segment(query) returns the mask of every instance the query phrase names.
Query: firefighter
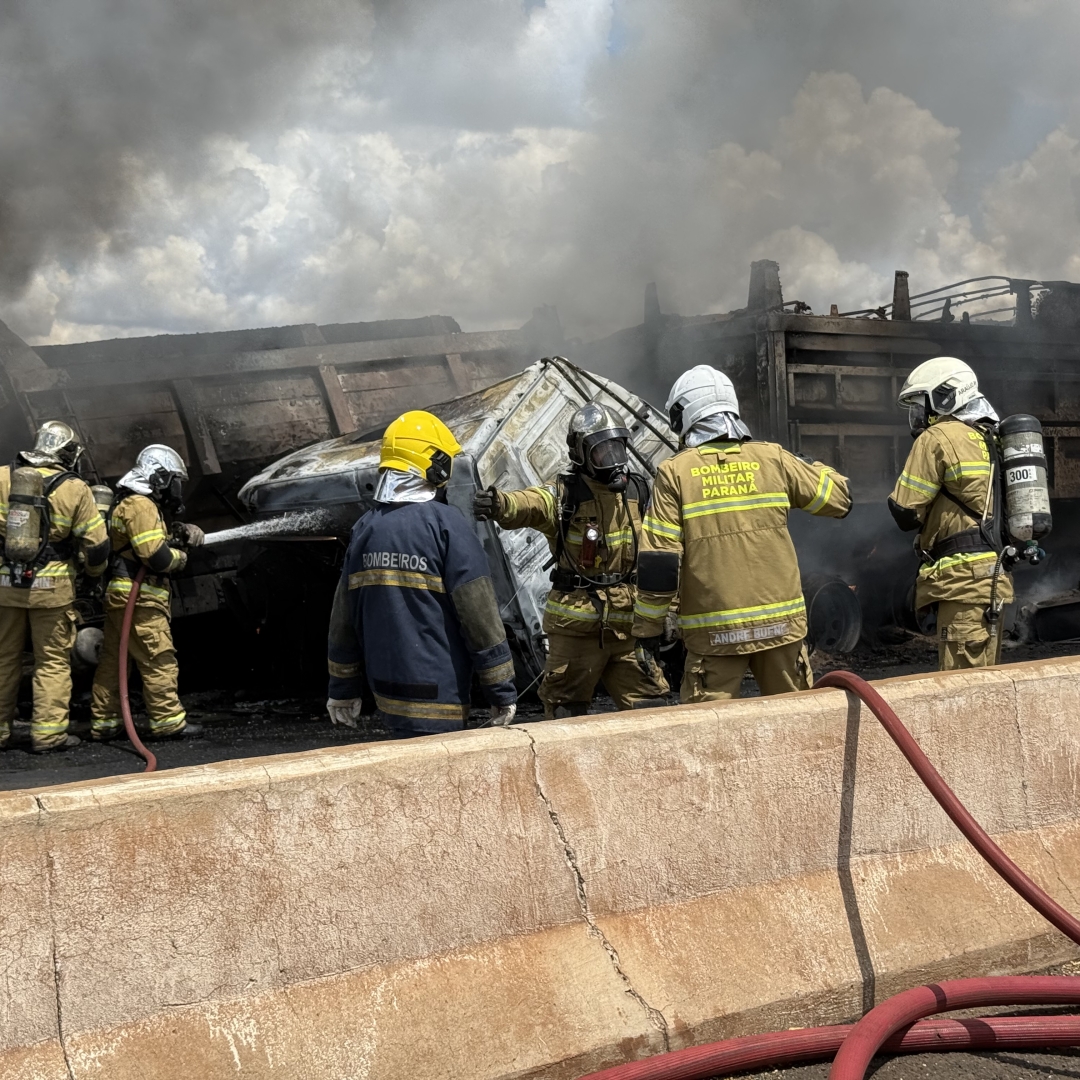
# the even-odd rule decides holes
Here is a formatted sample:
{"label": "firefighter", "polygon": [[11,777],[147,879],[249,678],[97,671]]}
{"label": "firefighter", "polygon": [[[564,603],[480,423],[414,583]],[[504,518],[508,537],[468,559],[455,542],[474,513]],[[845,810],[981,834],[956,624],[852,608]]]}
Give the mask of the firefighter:
{"label": "firefighter", "polygon": [[375,504],[354,526],[333,605],[328,643],[329,695],[327,706],[332,723],[355,727],[360,716],[363,679],[367,680],[381,715],[392,728],[419,733],[461,730],[470,712],[472,678],[474,673],[490,706],[490,723],[511,724],[517,710],[514,668],[483,547],[462,512],[446,503],[446,487],[460,446],[444,423],[429,412],[409,411],[392,422],[385,431],[381,448],[379,479],[373,496]]}
{"label": "firefighter", "polygon": [[[88,485],[75,472],[83,449],[70,426],[58,421],[47,421],[37,432],[34,449],[20,452],[12,466],[0,467],[0,554],[6,554],[0,562],[0,747],[7,744],[16,707],[26,633],[29,628],[34,658],[31,740],[33,752],[62,751],[78,744],[80,739],[67,733],[72,682],[70,656],[77,632],[77,616],[74,604],[77,557],[81,548],[86,575],[99,578],[108,564],[109,544],[105,526]],[[22,528],[31,530],[30,545],[37,552],[25,563],[16,562],[8,542]],[[40,495],[20,491],[25,476],[15,476],[17,470],[31,470],[39,476],[28,478]]]}
{"label": "firefighter", "polygon": [[631,634],[638,552],[642,534],[642,515],[650,497],[646,481],[629,470],[627,446],[630,434],[622,420],[601,404],[592,401],[572,416],[567,436],[571,470],[559,476],[557,486],[501,492],[493,487],[476,493],[473,512],[479,520],[492,519],[504,529],[534,528],[546,537],[553,556],[552,587],[546,600],[543,628],[548,640],[548,654],[539,694],[547,717],[585,715],[600,680],[619,710],[666,704],[667,683],[654,658],[637,647]]}
{"label": "firefighter", "polygon": [[915,605],[919,610],[936,606],[940,670],[987,666],[998,662],[1000,651],[1000,610],[1013,599],[1013,585],[998,556],[1001,546],[1000,508],[994,494],[995,431],[999,416],[981,392],[975,374],[965,362],[953,357],[936,357],[917,366],[906,379],[897,403],[908,411],[909,426],[915,442],[887,504],[901,530],[918,532],[916,547],[923,561],[916,580]]}
{"label": "firefighter", "polygon": [[654,651],[665,638],[665,614],[678,595],[678,626],[688,652],[680,694],[683,703],[738,697],[743,676],[748,666],[764,695],[807,689],[813,684],[806,646],[807,617],[796,554],[787,527],[787,513],[792,507],[822,516],[842,518],[851,510],[847,479],[821,463],[772,443],[755,441],[740,416],[735,390],[727,376],[705,364],[686,371],[674,384],[667,403],[672,429],[680,434],[683,450],[660,465],[654,484],[653,503],[645,520],[633,633]]}
{"label": "firefighter", "polygon": [[182,490],[188,474],[181,456],[171,447],[154,443],[140,451],[134,467],[120,479],[108,521],[112,549],[111,574],[106,590],[104,639],[92,691],[92,739],[108,742],[122,733],[119,687],[119,642],[125,607],[140,565],[147,569],[135,604],[128,648],[142,679],[143,699],[149,718],[149,739],[194,737],[202,733],[202,726],[189,722],[178,696],[178,666],[171,631],[171,597],[170,576],[186,568],[189,548],[200,546],[205,536],[197,526],[176,522],[171,535],[166,521],[183,513]]}

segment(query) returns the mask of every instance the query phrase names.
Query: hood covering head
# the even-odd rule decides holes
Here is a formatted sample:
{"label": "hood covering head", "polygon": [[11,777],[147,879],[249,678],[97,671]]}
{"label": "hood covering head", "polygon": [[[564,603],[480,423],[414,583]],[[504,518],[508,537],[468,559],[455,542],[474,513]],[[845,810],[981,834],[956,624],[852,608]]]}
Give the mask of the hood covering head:
{"label": "hood covering head", "polygon": [[377,503],[422,503],[436,498],[437,487],[416,471],[404,471],[394,468],[383,467],[379,472],[379,477],[373,498]]}
{"label": "hood covering head", "polygon": [[711,441],[745,441],[752,438],[749,428],[737,415],[725,412],[713,414],[697,421],[683,437],[684,446],[695,447]]}
{"label": "hood covering head", "polygon": [[981,395],[955,411],[952,415],[956,418],[966,423],[973,424],[981,420],[989,420],[996,424],[1000,419],[996,411],[987,398]]}
{"label": "hood covering head", "polygon": [[188,473],[182,458],[173,448],[160,444],[151,444],[142,450],[137,457],[135,466],[120,479],[118,487],[146,496],[157,497],[163,489],[168,487],[174,478],[183,484],[188,478]]}
{"label": "hood covering head", "polygon": [[739,404],[732,382],[726,374],[708,365],[697,365],[682,374],[672,386],[666,405],[672,430],[682,437],[701,421],[720,414],[729,414],[738,419],[740,412]]}

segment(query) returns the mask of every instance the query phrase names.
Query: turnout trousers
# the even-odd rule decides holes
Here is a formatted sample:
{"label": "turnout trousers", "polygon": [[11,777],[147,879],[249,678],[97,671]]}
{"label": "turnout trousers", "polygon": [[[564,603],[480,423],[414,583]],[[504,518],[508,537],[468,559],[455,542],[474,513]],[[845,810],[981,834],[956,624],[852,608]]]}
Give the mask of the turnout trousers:
{"label": "turnout trousers", "polygon": [[1001,647],[1001,620],[997,623],[993,630],[985,615],[987,605],[982,603],[939,601],[937,615],[939,671],[991,666],[999,663]]}
{"label": "turnout trousers", "polygon": [[[168,735],[184,727],[187,717],[178,697],[178,666],[168,617],[160,608],[136,605],[128,644],[129,660],[135,663],[142,679],[144,701],[149,718],[150,732],[156,735]],[[98,739],[114,737],[122,728],[119,688],[119,641],[124,612],[122,608],[107,609],[102,649],[92,691],[92,736]]]}
{"label": "turnout trousers", "polygon": [[0,748],[8,742],[16,708],[26,634],[29,628],[34,658],[33,687],[32,742],[34,749],[44,749],[63,742],[67,734],[72,683],[70,654],[76,638],[76,611],[71,607],[37,607],[21,608],[0,606]]}
{"label": "turnout trousers", "polygon": [[683,704],[739,698],[742,679],[748,667],[758,683],[762,696],[766,696],[808,689],[814,684],[805,642],[797,641],[785,645],[750,653],[719,655],[704,655],[688,652],[679,698]]}
{"label": "turnout trousers", "polygon": [[602,683],[620,711],[651,704],[662,705],[669,686],[658,665],[646,652],[637,649],[634,638],[619,639],[612,633],[605,633],[605,644],[600,646],[597,635],[549,634],[549,649],[543,678],[538,695],[544,706],[544,719],[555,718],[557,709],[563,715],[581,715],[587,712],[598,682]]}

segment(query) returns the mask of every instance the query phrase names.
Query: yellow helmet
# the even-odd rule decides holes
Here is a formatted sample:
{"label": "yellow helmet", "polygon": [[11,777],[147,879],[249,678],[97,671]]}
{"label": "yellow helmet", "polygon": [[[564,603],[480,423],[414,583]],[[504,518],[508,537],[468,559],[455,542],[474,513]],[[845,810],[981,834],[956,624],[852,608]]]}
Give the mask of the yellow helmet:
{"label": "yellow helmet", "polygon": [[461,451],[461,447],[447,426],[437,417],[427,411],[409,411],[394,420],[384,432],[380,457],[380,468],[388,468],[420,474],[437,487],[445,484],[450,478],[453,458]]}

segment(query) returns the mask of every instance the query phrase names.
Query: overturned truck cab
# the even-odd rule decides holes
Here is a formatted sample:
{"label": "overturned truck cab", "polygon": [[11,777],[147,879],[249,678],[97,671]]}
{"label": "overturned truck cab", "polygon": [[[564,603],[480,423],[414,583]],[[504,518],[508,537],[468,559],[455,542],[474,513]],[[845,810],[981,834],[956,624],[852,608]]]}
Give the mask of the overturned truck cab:
{"label": "overturned truck cab", "polygon": [[[463,448],[456,460],[446,495],[472,524],[485,548],[516,668],[516,681],[523,690],[542,672],[546,653],[542,629],[542,612],[549,587],[550,552],[542,535],[534,530],[505,531],[493,522],[474,522],[471,507],[475,491],[493,485],[504,490],[553,484],[566,464],[566,432],[571,415],[587,401],[598,400],[623,416],[631,433],[630,452],[634,468],[650,477],[677,445],[662,413],[614,382],[578,368],[561,357],[541,359],[517,375],[477,392],[429,408],[451,428]],[[314,444],[289,455],[263,470],[244,485],[238,497],[257,520],[319,510],[326,528],[343,536],[371,505],[377,477],[382,428]]]}

